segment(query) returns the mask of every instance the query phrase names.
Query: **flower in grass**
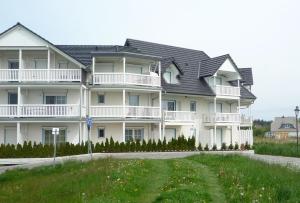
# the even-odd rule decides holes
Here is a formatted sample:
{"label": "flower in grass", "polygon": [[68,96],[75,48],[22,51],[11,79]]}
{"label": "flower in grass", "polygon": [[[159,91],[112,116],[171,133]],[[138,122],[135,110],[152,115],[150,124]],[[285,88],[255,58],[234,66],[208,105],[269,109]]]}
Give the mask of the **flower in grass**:
{"label": "flower in grass", "polygon": [[242,196],[244,196],[244,193],[242,192],[239,194]]}
{"label": "flower in grass", "polygon": [[262,188],[263,192],[265,189],[263,186]]}

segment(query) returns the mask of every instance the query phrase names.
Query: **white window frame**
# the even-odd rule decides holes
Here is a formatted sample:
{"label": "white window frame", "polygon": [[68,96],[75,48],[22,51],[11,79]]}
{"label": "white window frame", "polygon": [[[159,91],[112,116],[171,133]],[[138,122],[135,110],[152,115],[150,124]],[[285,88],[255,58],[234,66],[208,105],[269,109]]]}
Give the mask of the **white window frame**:
{"label": "white window frame", "polygon": [[[48,63],[47,65],[48,61],[47,59],[35,59],[33,60],[34,62],[34,69],[47,69]],[[37,62],[40,61],[45,61],[46,63],[45,62],[46,66],[45,68],[37,68]]]}
{"label": "white window frame", "polygon": [[[58,64],[58,69],[68,69],[69,67],[69,62],[67,61],[59,61]],[[59,67],[62,65],[60,64],[63,64],[67,66],[64,68]]]}
{"label": "white window frame", "polygon": [[[97,97],[97,103],[100,104],[105,104],[105,94],[98,94]],[[99,98],[101,98],[99,97],[103,96],[103,102],[100,102]]]}
{"label": "white window frame", "polygon": [[[190,101],[190,111],[192,112],[196,112],[197,110],[197,102],[195,101]],[[195,108],[196,109],[192,110],[192,104],[196,105],[194,106]]]}
{"label": "white window frame", "polygon": [[[128,98],[129,96],[128,101],[129,106],[139,106],[140,104],[140,95],[129,95]],[[130,98],[132,97],[136,97],[137,99],[137,105],[131,105],[131,99]]]}
{"label": "white window frame", "polygon": [[[140,141],[142,141],[144,139],[145,135],[145,129],[142,127],[126,127],[125,132],[125,139],[126,143],[128,141],[136,141],[140,139],[136,139],[136,132],[137,130],[141,130],[142,133]],[[127,131],[132,131],[132,139],[128,139],[128,136],[126,134]]]}

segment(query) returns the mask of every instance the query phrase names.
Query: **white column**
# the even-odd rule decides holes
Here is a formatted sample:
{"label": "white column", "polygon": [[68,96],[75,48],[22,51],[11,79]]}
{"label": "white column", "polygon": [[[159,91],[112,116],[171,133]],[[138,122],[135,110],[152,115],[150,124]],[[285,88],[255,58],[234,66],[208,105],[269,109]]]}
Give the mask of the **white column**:
{"label": "white column", "polygon": [[126,80],[125,74],[126,72],[126,59],[124,56],[122,60],[123,60],[123,84],[125,84]]}
{"label": "white column", "polygon": [[17,98],[18,96],[17,101],[18,99],[17,104],[17,113],[19,118],[21,115],[21,88],[22,87],[18,86],[17,91]]}
{"label": "white column", "polygon": [[80,92],[80,99],[79,103],[80,101],[79,109],[80,113],[80,117],[83,117],[82,112],[82,101],[83,103],[82,98],[82,94],[83,96],[82,91],[82,85],[81,85],[79,90]]}
{"label": "white column", "polygon": [[214,99],[214,130],[213,141],[213,145],[216,144],[216,121],[217,111],[216,100],[216,96]]}
{"label": "white column", "polygon": [[91,89],[86,90],[88,91],[88,108],[89,106],[88,110],[88,114],[90,117],[91,111],[90,113],[91,99]]}
{"label": "white column", "polygon": [[216,145],[217,135],[216,136],[216,131],[217,129],[215,124],[214,127],[214,134],[213,145]]}
{"label": "white column", "polygon": [[122,139],[125,144],[125,131],[126,125],[125,127],[125,122],[122,122],[122,131],[123,139]]}
{"label": "white column", "polygon": [[94,86],[94,80],[95,66],[95,57],[93,57],[92,60],[92,83]]}
{"label": "white column", "polygon": [[162,131],[161,126],[162,128],[161,122],[159,122],[159,138],[162,142],[163,141],[162,136]]}
{"label": "white column", "polygon": [[21,129],[20,122],[17,122],[17,144],[23,144],[21,134]]}
{"label": "white column", "polygon": [[125,102],[126,98],[125,89],[123,89],[122,92],[122,99],[123,113],[123,117],[125,118],[126,117],[125,113],[125,109],[126,101]]}
{"label": "white column", "polygon": [[79,141],[78,139],[79,145],[81,143],[82,139],[82,124],[83,123],[79,122]]}
{"label": "white column", "polygon": [[162,93],[160,89],[159,94],[159,110],[160,114],[159,115],[161,119],[162,116],[162,104],[161,106],[162,102]]}
{"label": "white column", "polygon": [[49,83],[50,80],[50,50],[48,47],[47,54],[47,77]]}
{"label": "white column", "polygon": [[21,69],[23,68],[22,53],[22,49],[19,49],[19,68],[18,81],[21,82],[22,76],[22,70]]}
{"label": "white column", "polygon": [[159,85],[161,82],[161,62],[159,60],[158,65],[158,71],[160,79],[159,80]]}

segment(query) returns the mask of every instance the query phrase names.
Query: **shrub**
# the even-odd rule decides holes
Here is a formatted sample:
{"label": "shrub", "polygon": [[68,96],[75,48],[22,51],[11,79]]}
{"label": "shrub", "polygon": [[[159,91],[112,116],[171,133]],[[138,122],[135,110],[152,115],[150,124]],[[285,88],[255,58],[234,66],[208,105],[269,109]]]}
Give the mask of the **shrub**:
{"label": "shrub", "polygon": [[241,151],[242,150],[245,150],[245,144],[242,143],[240,146]]}
{"label": "shrub", "polygon": [[228,147],[229,150],[233,150],[233,148],[234,148],[232,143],[230,143],[230,145]]}
{"label": "shrub", "polygon": [[209,151],[209,147],[207,143],[204,148],[205,151]]}
{"label": "shrub", "polygon": [[203,149],[201,143],[199,143],[198,148],[197,146],[198,151],[202,151]]}
{"label": "shrub", "polygon": [[226,143],[222,143],[221,148],[221,150],[227,150],[227,148]]}
{"label": "shrub", "polygon": [[215,143],[212,148],[213,151],[216,151],[217,149],[217,145]]}
{"label": "shrub", "polygon": [[236,142],[234,146],[234,150],[238,150],[239,148],[239,146],[237,142]]}
{"label": "shrub", "polygon": [[250,150],[251,148],[251,147],[247,141],[245,144],[245,150]]}

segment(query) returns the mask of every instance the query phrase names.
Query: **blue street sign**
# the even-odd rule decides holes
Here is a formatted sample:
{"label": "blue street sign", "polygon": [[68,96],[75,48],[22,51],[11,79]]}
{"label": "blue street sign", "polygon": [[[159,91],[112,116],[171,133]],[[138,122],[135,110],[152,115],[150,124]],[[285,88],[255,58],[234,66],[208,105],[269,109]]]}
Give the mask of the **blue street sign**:
{"label": "blue street sign", "polygon": [[93,123],[93,121],[91,117],[87,117],[86,119],[87,127],[90,128],[92,127]]}

